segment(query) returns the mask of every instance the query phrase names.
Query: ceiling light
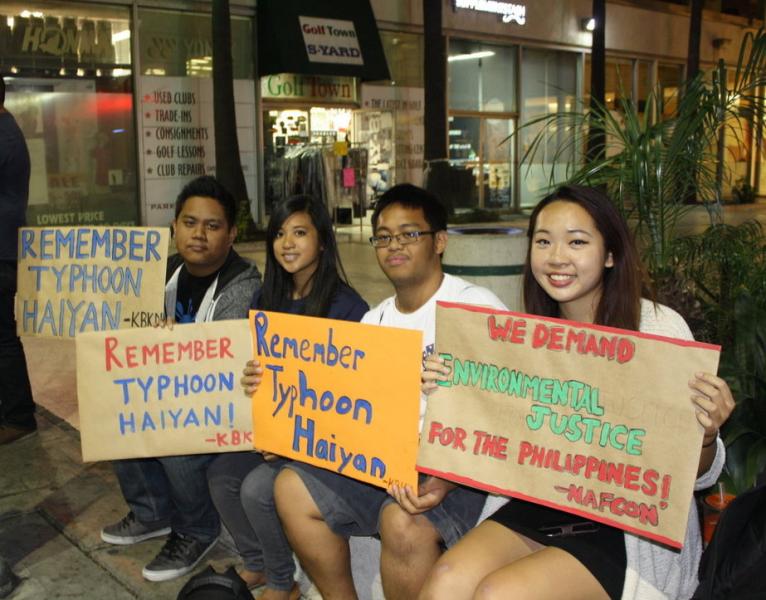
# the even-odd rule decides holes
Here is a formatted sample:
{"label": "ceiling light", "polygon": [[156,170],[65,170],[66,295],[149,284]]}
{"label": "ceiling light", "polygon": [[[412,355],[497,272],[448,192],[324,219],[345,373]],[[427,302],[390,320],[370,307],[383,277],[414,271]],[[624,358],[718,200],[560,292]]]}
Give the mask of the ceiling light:
{"label": "ceiling light", "polygon": [[461,54],[448,56],[448,62],[452,62],[485,58],[486,57],[490,57],[496,54],[492,51],[479,51],[475,52],[466,54]]}

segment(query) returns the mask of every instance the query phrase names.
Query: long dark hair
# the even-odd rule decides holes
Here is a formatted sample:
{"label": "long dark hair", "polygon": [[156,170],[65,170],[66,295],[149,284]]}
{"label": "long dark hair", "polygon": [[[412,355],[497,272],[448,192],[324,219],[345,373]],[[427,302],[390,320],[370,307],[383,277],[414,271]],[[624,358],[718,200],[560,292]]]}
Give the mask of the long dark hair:
{"label": "long dark hair", "polygon": [[266,260],[264,280],[258,303],[260,309],[285,312],[291,304],[294,287],[292,275],[283,269],[277,260],[274,251],[274,242],[279,231],[287,219],[295,213],[304,212],[308,214],[318,233],[318,241],[321,248],[318,265],[311,279],[312,285],[309,293],[305,299],[305,314],[311,316],[326,317],[334,296],[339,286],[344,285],[350,287],[339,256],[330,216],[324,204],[308,195],[295,195],[277,205],[273,210],[266,233]]}
{"label": "long dark hair", "polygon": [[535,315],[560,317],[559,304],[548,295],[535,279],[531,270],[531,249],[538,216],[545,207],[556,201],[570,202],[579,205],[591,216],[604,240],[606,252],[611,252],[614,264],[611,268],[605,268],[603,275],[603,288],[593,323],[638,331],[640,319],[640,302],[644,285],[643,271],[635,244],[626,222],[609,198],[598,189],[577,185],[562,186],[543,199],[532,212],[529,225],[527,255],[524,268],[523,283],[525,312]]}

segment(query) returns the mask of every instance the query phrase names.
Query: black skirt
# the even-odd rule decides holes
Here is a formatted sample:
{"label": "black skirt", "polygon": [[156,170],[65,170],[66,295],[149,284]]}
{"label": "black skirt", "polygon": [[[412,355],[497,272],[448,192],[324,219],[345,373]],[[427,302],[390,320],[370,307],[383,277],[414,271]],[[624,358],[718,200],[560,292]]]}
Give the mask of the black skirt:
{"label": "black skirt", "polygon": [[627,564],[623,532],[617,528],[591,521],[581,517],[521,500],[513,499],[488,518],[543,545],[560,548],[573,556],[589,570],[612,599],[619,599],[622,595]]}

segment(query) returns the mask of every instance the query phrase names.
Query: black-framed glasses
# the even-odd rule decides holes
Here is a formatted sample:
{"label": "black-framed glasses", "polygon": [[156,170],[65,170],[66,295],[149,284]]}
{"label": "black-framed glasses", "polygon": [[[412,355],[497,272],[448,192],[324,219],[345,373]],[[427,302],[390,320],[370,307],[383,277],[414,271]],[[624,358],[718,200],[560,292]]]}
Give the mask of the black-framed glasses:
{"label": "black-framed glasses", "polygon": [[392,235],[387,235],[373,236],[369,238],[371,245],[376,248],[384,248],[389,246],[392,240],[396,240],[398,244],[403,246],[417,242],[420,237],[425,235],[429,235],[437,233],[436,231],[408,231]]}

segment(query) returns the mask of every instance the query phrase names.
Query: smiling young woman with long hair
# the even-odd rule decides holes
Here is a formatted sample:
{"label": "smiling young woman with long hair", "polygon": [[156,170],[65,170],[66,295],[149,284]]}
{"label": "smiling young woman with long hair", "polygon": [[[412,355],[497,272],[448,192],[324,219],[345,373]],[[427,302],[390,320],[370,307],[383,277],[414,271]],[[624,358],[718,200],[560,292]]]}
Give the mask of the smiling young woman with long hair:
{"label": "smiling young woman with long hair", "polygon": [[[330,217],[324,204],[309,196],[302,195],[289,198],[274,208],[266,234],[266,262],[263,286],[253,299],[251,308],[317,317],[358,321],[370,307],[349,285],[340,260]],[[223,521],[232,535],[244,562],[244,569],[240,574],[251,587],[265,583],[266,589],[260,597],[265,600],[296,599],[300,594],[294,579],[294,564],[292,552],[276,513],[273,496],[273,483],[279,471],[290,461],[268,453],[254,452],[223,454],[209,467],[208,478],[212,497]],[[257,360],[250,360],[245,367],[242,384],[247,395],[253,395],[260,383],[264,371]]]}
{"label": "smiling young woman with long hair", "polygon": [[[469,533],[437,562],[419,598],[485,599],[495,598],[592,600],[606,598],[690,598],[696,585],[698,564],[702,548],[697,512],[692,498],[683,549],[680,553],[638,536],[561,511],[514,499],[500,507],[491,517]],[[626,223],[607,196],[596,189],[567,185],[541,200],[530,217],[528,253],[524,273],[525,310],[529,313],[691,340],[692,334],[681,316],[670,309],[642,297],[642,275],[639,258]],[[735,405],[726,382],[710,373],[690,373],[689,394],[704,434],[699,460],[696,490],[712,485],[722,470],[725,449],[717,433]],[[438,388],[435,381],[445,379],[450,371],[437,359],[426,360],[423,391],[429,393]]]}

